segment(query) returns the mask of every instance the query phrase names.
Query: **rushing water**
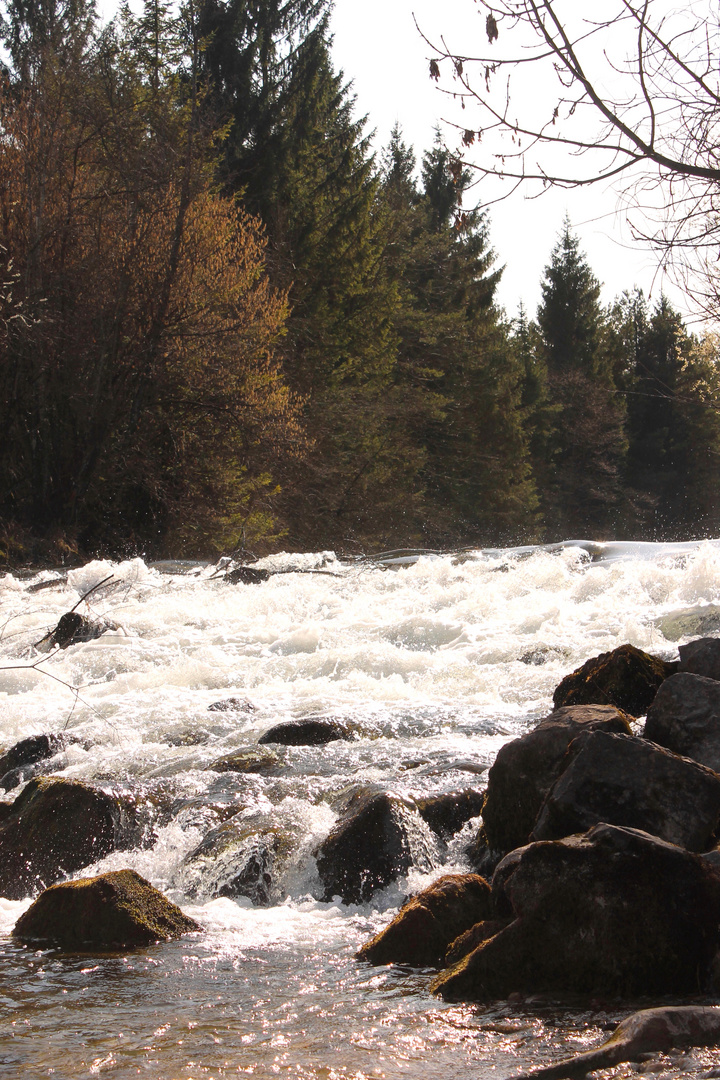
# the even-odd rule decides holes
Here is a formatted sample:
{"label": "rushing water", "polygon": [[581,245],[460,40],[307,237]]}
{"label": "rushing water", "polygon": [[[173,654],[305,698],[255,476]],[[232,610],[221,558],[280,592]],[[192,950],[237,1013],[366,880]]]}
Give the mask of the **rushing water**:
{"label": "rushing water", "polygon": [[[228,585],[212,566],[94,562],[65,576],[45,571],[29,579],[0,578],[0,750],[28,735],[65,730],[79,739],[65,753],[58,775],[134,792],[162,809],[153,847],[113,854],[83,873],[133,866],[204,925],[203,934],[123,955],[72,955],[19,948],[8,935],[29,901],[0,900],[0,1076],[200,1078],[245,1075],[320,1080],[505,1078],[518,1069],[586,1048],[628,1011],[627,1003],[499,1002],[490,1007],[445,1004],[428,994],[429,971],[370,967],[353,959],[358,946],[387,922],[405,896],[446,872],[464,870],[463,847],[477,822],[423,865],[361,906],[324,903],[312,853],[336,820],[337,795],[351,783],[371,783],[410,797],[480,787],[499,746],[547,714],[559,678],[591,656],[626,642],[671,659],[679,641],[720,630],[720,541],[676,545],[575,543],[554,546],[344,564],[330,553],[272,556],[258,565],[284,572],[259,585]],[[254,908],[249,900],[211,899],[184,860],[213,826],[242,809],[251,821],[279,823],[294,839],[294,854],[275,885],[271,906]],[[333,716],[351,724],[356,739],[317,747],[279,747],[282,765],[274,777],[205,771],[212,760],[254,741],[277,721],[310,715]],[[35,669],[32,646],[94,585],[113,574],[79,609],[114,620],[119,630],[53,654]],[[659,1063],[667,1075],[720,1076],[718,1051],[697,1051]],[[208,706],[231,697],[250,701],[255,711],[213,711]],[[629,1075],[629,1065],[606,1075]]]}

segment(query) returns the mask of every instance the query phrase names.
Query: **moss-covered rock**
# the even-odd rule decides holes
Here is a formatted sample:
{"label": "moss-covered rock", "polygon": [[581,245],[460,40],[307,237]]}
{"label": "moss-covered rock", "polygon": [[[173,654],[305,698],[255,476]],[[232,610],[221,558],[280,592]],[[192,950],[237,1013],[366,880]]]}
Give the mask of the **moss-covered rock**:
{"label": "moss-covered rock", "polygon": [[402,963],[418,966],[439,966],[442,962],[449,944],[470,927],[489,916],[491,909],[491,889],[483,877],[471,874],[458,875],[446,875],[406,902],[391,923],[359,950],[357,957],[373,964]]}
{"label": "moss-covered rock", "polygon": [[49,777],[39,777],[30,781],[13,803],[10,811],[0,822],[0,895],[12,899],[23,899],[96,861],[118,847],[129,846],[135,838],[126,818],[126,812],[120,799],[79,781]]}
{"label": "moss-covered rock", "polygon": [[553,702],[556,709],[565,706],[592,704],[611,705],[636,717],[646,713],[663,681],[678,670],[678,662],[667,662],[644,652],[627,643],[616,649],[590,659],[578,669],[565,677],[554,691]]}
{"label": "moss-covered rock", "polygon": [[12,932],[13,937],[21,942],[51,944],[67,949],[123,949],[147,945],[160,940],[168,940],[202,928],[135,871],[126,869],[93,877],[57,884],[45,890],[19,919]]}
{"label": "moss-covered rock", "polygon": [[217,759],[207,767],[207,771],[255,774],[276,775],[282,767],[282,763],[278,755],[272,751],[255,747],[245,747]]}

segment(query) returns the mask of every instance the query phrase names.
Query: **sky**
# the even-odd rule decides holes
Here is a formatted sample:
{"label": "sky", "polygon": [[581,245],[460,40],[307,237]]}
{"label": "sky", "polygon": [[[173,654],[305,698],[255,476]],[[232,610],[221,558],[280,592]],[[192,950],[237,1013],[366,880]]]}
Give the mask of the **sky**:
{"label": "sky", "polygon": [[[444,38],[449,48],[466,55],[487,46],[483,16],[473,0],[340,0],[335,0],[331,27],[334,37],[333,53],[335,64],[353,84],[357,115],[368,115],[368,129],[376,131],[374,147],[382,149],[395,122],[400,124],[406,144],[413,146],[418,157],[432,144],[436,125],[440,123],[447,146],[455,149],[458,137],[446,121],[472,124],[470,105],[465,112],[429,78],[428,61],[433,52],[420,31],[432,42]],[[578,191],[551,189],[534,200],[517,193],[490,209],[490,238],[497,255],[497,264],[505,267],[497,298],[512,318],[522,301],[529,316],[534,316],[540,298],[540,281],[567,212],[594,273],[603,285],[603,299],[607,304],[624,290],[638,285],[655,300],[663,291],[692,324],[692,312],[681,289],[658,270],[656,257],[634,243],[616,191],[598,185]]]}

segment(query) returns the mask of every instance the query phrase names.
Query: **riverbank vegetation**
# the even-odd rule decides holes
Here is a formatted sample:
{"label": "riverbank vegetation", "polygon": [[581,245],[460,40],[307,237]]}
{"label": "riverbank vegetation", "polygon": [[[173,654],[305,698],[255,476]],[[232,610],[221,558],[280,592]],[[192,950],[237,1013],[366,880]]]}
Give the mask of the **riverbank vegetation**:
{"label": "riverbank vegetation", "polygon": [[711,334],[695,337],[664,298],[652,305],[637,291],[608,306],[567,220],[549,257],[538,312],[510,317],[494,303],[499,276],[486,216],[461,207],[470,176],[438,139],[418,163],[398,127],[382,154],[372,155],[365,123],[354,118],[351,88],[331,64],[327,0],[194,0],[177,10],[161,0],[147,0],[138,15],[124,7],[110,25],[101,25],[90,0],[7,1],[2,28],[6,65],[1,84],[0,217],[0,550],[7,561],[95,552],[212,555],[229,550],[332,546],[349,551],[399,544],[444,546],[623,535],[651,539],[717,534],[720,523],[718,343]]}

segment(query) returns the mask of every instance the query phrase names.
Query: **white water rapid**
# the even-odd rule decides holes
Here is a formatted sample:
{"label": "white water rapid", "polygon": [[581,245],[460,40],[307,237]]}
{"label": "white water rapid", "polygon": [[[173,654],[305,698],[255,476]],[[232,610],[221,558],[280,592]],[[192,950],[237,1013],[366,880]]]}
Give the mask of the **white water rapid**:
{"label": "white water rapid", "polygon": [[[122,955],[81,955],[21,948],[8,935],[30,900],[0,899],[0,1077],[143,1077],[172,1080],[246,1076],[300,1080],[503,1080],[517,1070],[586,1049],[630,1009],[615,1003],[500,1002],[490,1007],[446,1004],[428,994],[429,972],[392,967],[372,968],[353,959],[356,948],[387,922],[406,895],[444,873],[466,869],[462,850],[479,822],[470,822],[455,840],[361,907],[324,901],[312,852],[336,821],[337,796],[351,784],[368,783],[411,797],[481,787],[498,747],[550,712],[553,687],[586,658],[628,642],[670,660],[683,640],[720,630],[720,540],[675,545],[584,543],[350,563],[327,553],[272,556],[255,565],[279,572],[260,585],[226,584],[211,565],[93,562],[79,570],[0,578],[0,752],[29,735],[65,731],[74,737],[54,774],[137,795],[158,810],[154,845],[113,854],[76,876],[128,866],[138,870],[204,926],[204,933]],[[293,854],[274,884],[269,906],[254,907],[249,899],[208,898],[208,884],[183,861],[208,831],[238,811],[284,829],[293,839]],[[274,747],[282,762],[275,776],[206,771],[218,757],[251,745],[275,722],[311,715],[339,719],[351,725],[355,738],[318,747]],[[112,620],[120,629],[39,659],[32,647],[89,589],[111,575],[77,610]],[[720,1076],[720,1051],[695,1050],[667,1066],[667,1075]],[[253,711],[208,709],[228,697],[251,703]],[[628,1065],[606,1075],[632,1075]]]}

